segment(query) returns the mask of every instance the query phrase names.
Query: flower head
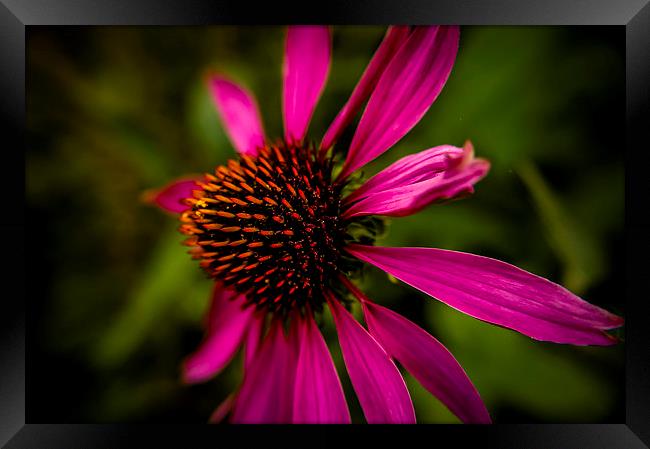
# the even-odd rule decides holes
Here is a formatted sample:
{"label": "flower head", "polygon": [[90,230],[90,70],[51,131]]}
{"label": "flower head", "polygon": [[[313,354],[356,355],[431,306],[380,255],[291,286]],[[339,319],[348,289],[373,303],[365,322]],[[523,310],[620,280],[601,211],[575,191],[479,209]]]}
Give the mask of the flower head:
{"label": "flower head", "polygon": [[[369,423],[415,423],[412,401],[394,359],[464,422],[490,423],[489,414],[464,370],[439,341],[407,319],[371,301],[353,282],[364,262],[375,265],[396,278],[473,317],[518,331],[535,339],[582,345],[615,343],[615,339],[603,331],[622,325],[622,319],[586,302],[560,286],[501,261],[465,253],[429,248],[387,248],[374,245],[382,216],[408,216],[435,202],[468,194],[489,169],[489,162],[475,157],[473,144],[437,146],[402,158],[356,188],[352,188],[351,175],[394,145],[420,120],[441,91],[451,71],[458,48],[458,26],[391,27],[354,90],[317,147],[307,139],[307,129],[330,69],[330,36],[327,27],[303,26],[288,29],[283,70],[284,94],[283,98],[284,138],[274,141],[266,138],[255,100],[248,91],[220,74],[208,78],[209,86],[227,133],[239,155],[200,178],[182,179],[163,189],[152,198],[160,207],[178,214],[190,253],[215,284],[205,341],[183,366],[186,382],[202,382],[217,374],[243,346],[244,375],[241,387],[219,406],[211,419],[245,423],[345,423],[351,420],[339,378],[315,317],[329,309],[333,317],[347,371],[366,418]],[[366,104],[342,165],[337,158],[347,148],[336,148],[337,140]],[[355,298],[362,306],[367,330],[348,311],[349,298]]]}
{"label": "flower head", "polygon": [[308,306],[313,310],[321,310],[326,299],[325,292],[338,282],[337,273],[345,266],[360,265],[342,249],[356,240],[346,229],[363,221],[357,218],[347,220],[340,215],[342,184],[335,184],[332,179],[332,159],[318,160],[315,147],[283,143],[259,148],[257,156],[242,155],[239,161],[230,160],[227,167],[222,166],[198,183],[202,188],[196,196],[185,201],[193,207],[181,214],[181,231],[189,236],[185,243],[193,248],[189,251],[211,278],[244,295],[249,303],[269,312],[287,314],[297,308]]}

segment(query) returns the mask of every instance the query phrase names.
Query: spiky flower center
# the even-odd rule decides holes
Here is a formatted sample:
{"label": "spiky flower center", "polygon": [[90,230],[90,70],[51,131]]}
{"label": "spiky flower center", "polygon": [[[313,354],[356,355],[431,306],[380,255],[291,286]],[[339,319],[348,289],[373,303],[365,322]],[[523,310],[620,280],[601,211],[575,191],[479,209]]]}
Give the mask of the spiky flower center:
{"label": "spiky flower center", "polygon": [[203,190],[187,201],[192,208],[181,215],[181,231],[190,236],[185,242],[191,247],[190,252],[209,276],[246,295],[248,302],[272,311],[286,311],[309,304],[312,308],[319,309],[325,300],[323,293],[337,278],[337,272],[347,265],[341,249],[351,238],[346,229],[348,225],[340,216],[342,187],[332,182],[332,159],[319,159],[313,146],[282,144],[261,148],[257,157],[242,155],[238,161],[230,160],[226,166],[218,166],[213,174],[206,174],[201,186]]}

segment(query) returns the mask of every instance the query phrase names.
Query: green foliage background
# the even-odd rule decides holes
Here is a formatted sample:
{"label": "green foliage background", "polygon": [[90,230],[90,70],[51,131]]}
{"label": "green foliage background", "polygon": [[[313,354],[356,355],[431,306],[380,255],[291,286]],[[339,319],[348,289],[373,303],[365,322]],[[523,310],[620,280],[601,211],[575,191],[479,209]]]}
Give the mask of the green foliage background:
{"label": "green foliage background", "polygon": [[[164,420],[205,422],[214,408],[238,383],[241,365],[238,360],[210,383],[189,387],[180,383],[179,364],[201,341],[201,324],[211,285],[185,253],[175,219],[141,202],[142,193],[183,175],[208,171],[234,154],[219,122],[202,79],[207,68],[223,71],[250,88],[258,98],[268,137],[281,136],[281,66],[284,30],[278,27],[220,27],[198,28],[128,27],[80,28],[34,28],[28,36],[28,121],[27,190],[29,210],[41,219],[44,248],[40,261],[48,275],[38,274],[43,285],[29,330],[32,337],[28,364],[35,422],[159,421]],[[363,170],[369,176],[404,155],[440,144],[460,145],[471,138],[478,156],[490,159],[493,168],[469,199],[429,207],[415,216],[392,220],[382,246],[430,246],[472,252],[504,260],[565,285],[588,300],[624,316],[622,291],[623,169],[622,153],[624,80],[623,31],[601,28],[513,27],[463,27],[457,61],[447,85],[424,119],[401,142]],[[511,331],[471,319],[369,267],[362,283],[369,296],[427,328],[454,353],[478,388],[496,422],[623,422],[623,344],[609,348],[574,347],[538,342]],[[334,27],[333,62],[329,82],[310,126],[310,136],[317,141],[349,95],[385,31],[380,27]],[[407,375],[419,422],[458,422],[442,405]],[[344,369],[330,319],[326,316],[326,332],[356,421],[363,419]]]}

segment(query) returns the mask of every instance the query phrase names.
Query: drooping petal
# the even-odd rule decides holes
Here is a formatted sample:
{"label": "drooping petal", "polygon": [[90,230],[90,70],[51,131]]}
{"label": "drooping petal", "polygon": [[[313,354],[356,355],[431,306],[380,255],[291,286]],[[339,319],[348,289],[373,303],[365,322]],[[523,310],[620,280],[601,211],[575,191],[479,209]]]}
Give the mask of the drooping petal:
{"label": "drooping petal", "polygon": [[321,148],[325,150],[329,148],[335,143],[368,98],[375,87],[379,78],[388,65],[391,59],[406,40],[409,34],[409,26],[390,26],[387,31],[385,36],[353,91],[350,98],[340,111],[326,132],[321,143]]}
{"label": "drooping petal", "polygon": [[[468,141],[464,151],[456,147],[446,146],[433,148],[401,159],[372,178],[346,199],[348,203],[351,197],[355,202],[342,214],[346,218],[367,215],[406,216],[417,212],[433,202],[452,198],[460,194],[473,192],[473,185],[487,174],[490,164],[485,160],[473,158],[473,149]],[[460,155],[457,150],[461,150]]]}
{"label": "drooping petal", "polygon": [[389,356],[380,345],[354,318],[335,298],[329,297],[328,302],[333,315],[345,364],[354,388],[368,423],[415,423],[415,415],[411,399],[401,374]]}
{"label": "drooping petal", "polygon": [[307,315],[300,323],[299,336],[301,345],[297,368],[294,394],[293,423],[330,424],[345,424],[350,423],[350,416],[341,384],[326,343],[311,315]]}
{"label": "drooping petal", "polygon": [[283,107],[285,134],[286,140],[290,142],[301,141],[304,137],[316,105],[325,85],[329,71],[331,55],[331,39],[328,27],[324,26],[289,26],[287,33],[283,71]]}
{"label": "drooping petal", "polygon": [[381,76],[370,98],[351,143],[345,164],[339,176],[343,179],[384,152],[402,138],[422,117],[437,97],[447,80],[454,62],[458,48],[459,30],[457,26],[433,26],[431,27],[417,27],[391,60],[389,65]]}
{"label": "drooping petal", "polygon": [[379,342],[389,355],[396,359],[432,394],[444,404],[465,423],[491,423],[490,416],[477,391],[463,369],[453,356],[439,341],[415,324],[404,317],[386,308],[373,303],[355,286],[350,281],[345,281],[349,288],[362,304],[367,325],[370,333]]}
{"label": "drooping petal", "polygon": [[217,110],[227,135],[236,150],[242,154],[255,155],[258,149],[264,145],[264,132],[260,115],[254,96],[242,87],[220,75],[209,77],[209,86]]}
{"label": "drooping petal", "polygon": [[262,424],[291,423],[293,415],[293,395],[297,358],[297,352],[298,344],[296,331],[290,331],[288,338],[284,333],[281,320],[277,319],[271,325],[270,329],[250,367],[246,372],[231,415],[231,421],[235,423]]}
{"label": "drooping petal", "polygon": [[491,258],[453,251],[429,248],[398,248],[374,247],[354,244],[347,247],[347,251],[362,260],[372,264],[408,284],[466,314],[485,321],[516,330],[535,339],[579,345],[611,345],[617,340],[602,331],[623,325],[623,319],[585,301],[559,285],[506,263]]}
{"label": "drooping petal", "polygon": [[380,343],[389,354],[394,357],[431,393],[439,399],[456,415],[465,423],[491,423],[490,417],[476,389],[460,365],[449,351],[437,340],[421,328],[393,311],[367,301],[363,307],[370,332]]}
{"label": "drooping petal", "polygon": [[242,342],[253,316],[254,307],[244,307],[244,297],[228,290],[215,286],[208,320],[207,333],[204,340],[196,351],[186,359],[183,365],[183,380],[188,383],[194,383],[206,381],[220,372],[231,360]]}
{"label": "drooping petal", "polygon": [[174,181],[159,189],[153,189],[144,193],[142,198],[145,202],[154,204],[167,212],[176,213],[182,213],[191,207],[182,202],[187,198],[192,198],[192,192],[195,190],[200,190],[200,186],[195,183],[201,179],[198,175],[196,178],[185,178]]}

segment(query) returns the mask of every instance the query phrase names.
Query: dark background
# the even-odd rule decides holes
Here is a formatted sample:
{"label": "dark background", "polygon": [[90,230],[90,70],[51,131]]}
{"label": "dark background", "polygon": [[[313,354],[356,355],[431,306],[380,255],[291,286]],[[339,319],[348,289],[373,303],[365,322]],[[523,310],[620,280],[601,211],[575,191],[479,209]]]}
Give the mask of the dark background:
{"label": "dark background", "polygon": [[[213,409],[238,382],[238,362],[208,384],[184,388],[179,381],[179,362],[197,346],[210,286],[184,252],[174,219],[140,202],[142,192],[183,174],[208,170],[233,154],[201,79],[209,67],[226,71],[257,94],[268,137],[279,136],[283,28],[233,27],[188,28],[128,27],[39,27],[28,30],[28,123],[27,188],[30,228],[28,257],[36,259],[28,313],[28,422],[205,421]],[[416,216],[392,220],[384,245],[429,246],[468,251],[505,260],[563,284],[586,299],[623,315],[623,235],[624,29],[620,27],[462,27],[460,52],[448,84],[421,123],[404,140],[365,170],[370,175],[403,155],[444,143],[459,145],[471,138],[479,156],[490,159],[493,169],[471,198],[429,208]],[[516,333],[473,320],[369,269],[363,285],[370,297],[421,324],[453,351],[476,385],[496,422],[623,422],[623,344],[612,348],[577,348],[533,341]],[[329,82],[310,127],[310,136],[318,140],[349,94],[384,32],[382,27],[334,27],[334,60]],[[456,422],[455,418],[407,376],[419,422]],[[361,419],[344,370],[339,369],[355,419]],[[327,337],[341,368],[338,346],[330,326]]]}

